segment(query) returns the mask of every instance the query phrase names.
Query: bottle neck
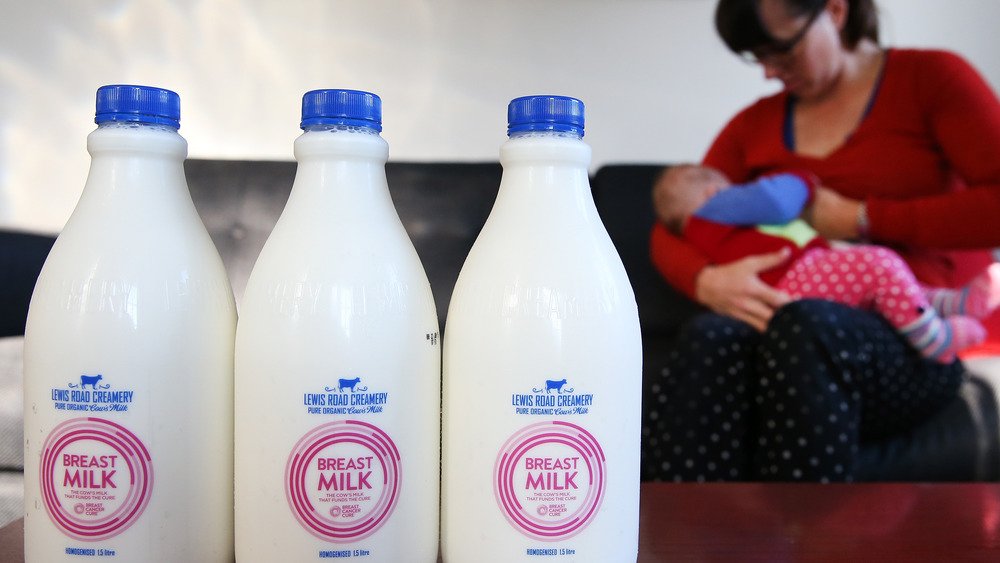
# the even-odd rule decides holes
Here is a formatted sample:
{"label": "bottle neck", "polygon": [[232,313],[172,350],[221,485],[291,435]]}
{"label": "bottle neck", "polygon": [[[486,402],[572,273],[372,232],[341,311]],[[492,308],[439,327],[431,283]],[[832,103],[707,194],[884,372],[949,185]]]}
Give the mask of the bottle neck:
{"label": "bottle neck", "polygon": [[152,198],[164,191],[182,189],[186,192],[186,181],[184,177],[183,162],[187,154],[187,143],[174,128],[157,125],[148,125],[132,123],[108,122],[101,125],[88,136],[87,145],[92,158],[90,170],[84,196],[95,195],[106,197],[121,193],[123,197]]}
{"label": "bottle neck", "polygon": [[591,161],[591,148],[576,134],[527,132],[512,135],[501,148],[500,158],[503,169],[504,189],[528,193],[531,197],[543,200],[585,197],[590,200],[588,167]]}
{"label": "bottle neck", "polygon": [[187,155],[187,144],[176,128],[160,125],[126,122],[104,122],[89,135],[87,141],[88,150],[93,158],[160,158],[182,162]]}
{"label": "bottle neck", "polygon": [[535,129],[531,130],[522,130],[510,132],[508,134],[509,139],[530,138],[551,138],[583,140],[583,134],[577,130],[561,131],[542,129]]}
{"label": "bottle neck", "polygon": [[587,171],[591,160],[591,149],[579,135],[568,133],[546,132],[531,132],[513,133],[501,148],[500,158],[504,169],[527,166],[543,166]]}
{"label": "bottle neck", "polygon": [[370,213],[382,213],[390,210],[395,213],[388,191],[384,167],[388,157],[388,145],[378,133],[368,128],[337,126],[308,127],[295,141],[294,152],[298,164],[294,183],[284,214],[291,214],[304,221],[310,216],[322,221],[353,221]]}
{"label": "bottle neck", "polygon": [[295,159],[300,163],[317,160],[332,161],[330,160],[372,161],[384,166],[388,156],[388,145],[376,131],[365,127],[338,125],[317,125],[306,128],[296,140],[294,146]]}
{"label": "bottle neck", "polygon": [[503,169],[502,181],[490,219],[495,224],[513,221],[513,228],[530,230],[541,233],[553,230],[574,230],[585,228],[596,219],[596,211],[590,189],[588,170],[592,150],[580,137],[571,135],[530,133],[512,136],[500,149],[500,158]]}

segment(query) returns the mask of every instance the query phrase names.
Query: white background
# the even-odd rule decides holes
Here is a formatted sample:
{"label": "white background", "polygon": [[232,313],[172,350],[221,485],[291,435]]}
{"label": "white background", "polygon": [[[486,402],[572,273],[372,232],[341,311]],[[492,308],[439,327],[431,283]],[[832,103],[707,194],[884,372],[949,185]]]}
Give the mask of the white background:
{"label": "white background", "polygon": [[[699,159],[716,132],[735,111],[778,86],[763,80],[761,69],[746,65],[725,50],[711,23],[716,0],[0,0],[0,226],[52,232],[59,231],[75,205],[87,173],[86,135],[93,129],[94,92],[103,83],[135,83],[168,87],[182,97],[182,134],[188,139],[192,158],[291,160],[302,92],[313,88],[344,87],[371,90],[383,97],[385,131],[393,160],[493,161],[504,138],[506,102],[520,94],[553,93],[577,96],[587,103],[587,140],[594,148],[594,166],[615,162],[671,162]],[[883,44],[948,48],[965,55],[997,90],[1000,85],[1000,0],[881,0]]]}

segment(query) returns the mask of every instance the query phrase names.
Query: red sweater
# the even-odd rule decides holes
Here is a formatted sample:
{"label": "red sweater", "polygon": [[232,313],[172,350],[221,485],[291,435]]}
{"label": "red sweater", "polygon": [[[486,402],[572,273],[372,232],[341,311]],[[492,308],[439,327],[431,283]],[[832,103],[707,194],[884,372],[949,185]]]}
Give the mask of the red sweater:
{"label": "red sweater", "polygon": [[[893,247],[905,258],[920,280],[935,286],[960,286],[982,270],[993,260],[986,249],[1000,246],[1000,102],[990,87],[968,63],[956,55],[940,51],[895,49],[888,51],[881,82],[868,114],[842,146],[823,159],[797,155],[784,146],[782,131],[788,94],[784,92],[762,99],[735,116],[715,140],[703,163],[721,170],[737,183],[780,170],[805,169],[819,177],[822,184],[846,196],[867,201],[872,240]],[[654,264],[671,283],[693,297],[695,277],[710,260],[659,224],[652,233],[651,253]]]}

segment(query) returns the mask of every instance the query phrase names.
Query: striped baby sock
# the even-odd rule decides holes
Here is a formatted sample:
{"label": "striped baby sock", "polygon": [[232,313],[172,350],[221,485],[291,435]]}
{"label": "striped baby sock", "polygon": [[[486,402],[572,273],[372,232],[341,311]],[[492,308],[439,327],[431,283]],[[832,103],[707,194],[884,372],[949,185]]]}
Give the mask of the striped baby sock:
{"label": "striped baby sock", "polygon": [[905,326],[900,328],[901,332],[922,356],[944,363],[952,362],[961,350],[980,343],[985,340],[986,330],[979,321],[971,317],[956,315],[943,318],[933,309],[928,308],[917,319]]}
{"label": "striped baby sock", "polygon": [[964,287],[956,289],[942,288],[926,288],[926,296],[931,305],[941,316],[946,317],[957,315],[969,316],[981,319],[987,317],[998,305],[999,292],[994,289],[991,278],[988,272],[984,272]]}

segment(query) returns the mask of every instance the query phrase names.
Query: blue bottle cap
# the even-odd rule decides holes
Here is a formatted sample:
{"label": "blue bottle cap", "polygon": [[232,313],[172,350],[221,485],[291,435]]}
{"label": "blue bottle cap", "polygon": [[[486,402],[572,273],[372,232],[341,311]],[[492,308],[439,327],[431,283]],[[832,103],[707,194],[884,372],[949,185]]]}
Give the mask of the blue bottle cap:
{"label": "blue bottle cap", "polygon": [[582,137],[584,133],[584,105],[582,101],[571,97],[548,95],[537,95],[516,98],[509,103],[508,110],[508,135],[516,132],[529,131],[549,131],[574,133]]}
{"label": "blue bottle cap", "polygon": [[306,92],[303,97],[302,104],[302,119],[300,125],[302,129],[316,125],[347,125],[364,127],[372,129],[377,132],[381,132],[381,100],[378,95],[363,91],[340,89],[324,89]]}
{"label": "blue bottle cap", "polygon": [[95,123],[99,124],[110,121],[136,122],[168,126],[174,128],[179,128],[180,110],[180,99],[177,93],[162,88],[133,85],[107,85],[99,88],[96,97]]}

